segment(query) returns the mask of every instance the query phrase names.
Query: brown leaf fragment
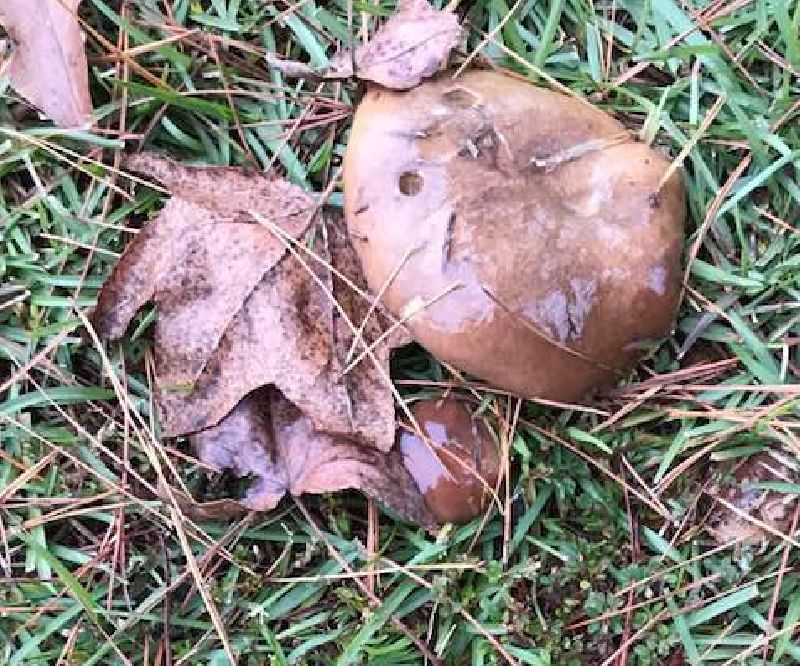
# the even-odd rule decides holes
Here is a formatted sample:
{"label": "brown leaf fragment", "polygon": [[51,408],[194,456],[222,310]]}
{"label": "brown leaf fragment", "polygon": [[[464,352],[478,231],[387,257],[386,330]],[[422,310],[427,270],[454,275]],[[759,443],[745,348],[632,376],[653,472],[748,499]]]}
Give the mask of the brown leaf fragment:
{"label": "brown leaf fragment", "polygon": [[[128,166],[158,178],[173,194],[159,217],[149,223],[128,248],[100,294],[92,320],[102,337],[119,338],[138,308],[150,299],[158,305],[159,314],[155,328],[156,394],[164,435],[173,437],[214,427],[251,391],[273,384],[311,420],[318,431],[345,436],[387,452],[394,443],[394,403],[389,371],[390,347],[403,341],[394,336],[372,350],[347,374],[345,360],[355,332],[369,309],[370,300],[352,290],[345,280],[332,281],[327,245],[318,240],[313,249],[316,259],[298,250],[288,251],[285,241],[266,225],[255,222],[248,209],[295,238],[306,230],[314,202],[306,193],[287,183],[216,167],[190,167],[147,155],[131,161]],[[335,241],[332,260],[340,263],[349,283],[364,286],[359,263],[345,235],[331,227],[328,236]],[[368,320],[363,333],[370,344],[380,338],[386,322],[373,315]]]}
{"label": "brown leaf fragment", "polygon": [[710,530],[718,543],[723,544],[736,540],[758,544],[776,536],[776,532],[787,534],[790,528],[797,500],[796,496],[768,487],[775,484],[787,484],[794,485],[800,482],[800,471],[787,454],[774,451],[766,451],[737,462],[723,471],[722,478],[712,494],[719,499],[711,515]]}
{"label": "brown leaf fragment", "polygon": [[0,20],[14,44],[14,52],[5,73],[16,91],[58,125],[69,128],[88,128],[92,122],[92,105],[89,91],[87,62],[79,22],[75,15],[80,0],[3,0],[0,4]]}
{"label": "brown leaf fragment", "polygon": [[136,311],[151,298],[168,310],[170,319],[180,321],[158,328],[159,347],[195,350],[183,354],[197,359],[164,359],[176,381],[192,381],[230,319],[260,279],[285,253],[285,246],[262,228],[246,211],[259,210],[291,235],[298,238],[308,228],[314,208],[313,199],[301,189],[284,181],[256,175],[248,176],[238,168],[188,166],[150,153],[128,158],[126,166],[161,181],[172,194],[159,216],[147,224],[128,248],[101,292],[92,320],[100,335],[112,339],[121,336]]}
{"label": "brown leaf fragment", "polygon": [[278,70],[289,78],[302,78],[314,81],[321,81],[340,80],[349,78],[353,76],[352,62],[345,62],[338,65],[331,62],[328,67],[322,70],[317,70],[313,66],[297,61],[280,58],[274,54],[268,52],[265,56],[266,64],[271,68]]}
{"label": "brown leaf fragment", "polygon": [[293,237],[300,237],[308,227],[315,208],[314,199],[301,189],[282,180],[246,175],[239,169],[222,167],[191,167],[150,155],[143,155],[130,160],[127,167],[156,176],[173,194],[159,216],[146,225],[130,245],[101,291],[91,321],[101,336],[112,339],[121,336],[138,309],[149,300],[154,300],[161,314],[155,328],[156,360],[159,386],[163,389],[188,391],[194,385],[236,314],[240,311],[262,278],[286,252],[285,246],[245,211],[256,209]]}
{"label": "brown leaf fragment", "polygon": [[[349,401],[339,377],[341,369],[333,355],[331,338],[332,316],[330,303],[307,269],[290,254],[262,278],[240,310],[230,319],[224,334],[208,360],[207,366],[189,393],[164,393],[159,399],[164,412],[163,425],[169,435],[196,431],[214,425],[232,409],[246,393],[268,384],[276,385],[305,412],[313,415],[319,427],[331,432],[350,433],[351,426],[347,408]],[[271,235],[265,228],[263,234]]]}
{"label": "brown leaf fragment", "polygon": [[[452,49],[457,45],[461,31],[458,19],[452,10],[437,10],[431,7],[427,0],[400,0],[398,11],[374,36],[371,41],[357,49],[355,55],[355,72],[359,78],[372,81],[391,89],[407,89],[418,85],[422,79],[432,76],[447,59]],[[334,68],[351,59],[348,54],[343,54],[331,63]]]}
{"label": "brown leaf fragment", "polygon": [[239,476],[251,475],[254,480],[242,503],[251,510],[268,510],[274,508],[284,494],[320,493],[350,489],[361,490],[407,518],[432,529],[435,522],[413,480],[405,468],[398,450],[384,453],[340,436],[332,436],[316,431],[310,419],[306,417],[288,400],[277,391],[270,389],[261,389],[250,394],[217,426],[193,435],[193,440],[202,461],[218,469],[229,469]]}
{"label": "brown leaf fragment", "polygon": [[[348,299],[351,289],[340,283],[332,289],[330,276],[323,266],[310,258],[305,266],[294,255],[288,255],[263,277],[239,312],[234,316],[190,393],[163,393],[159,400],[163,413],[163,426],[167,434],[187,433],[210,427],[221,419],[250,391],[269,384],[276,386],[323,432],[345,435],[387,452],[394,442],[394,405],[389,378],[389,353],[394,340],[381,345],[349,373],[344,374],[343,358],[353,337],[346,332],[351,330],[330,299],[332,292],[343,304],[342,309],[356,327],[361,321],[359,317],[368,304],[359,296]],[[382,325],[376,318],[366,332],[368,341],[377,339]],[[363,282],[358,263],[341,266],[357,281]],[[345,248],[337,248],[336,260],[347,252],[352,260],[355,256],[348,243]],[[328,255],[324,247],[315,247],[316,255],[327,262]],[[366,305],[356,307],[355,298]]]}
{"label": "brown leaf fragment", "polygon": [[267,59],[268,65],[281,70],[286,76],[327,80],[348,78],[354,75],[359,79],[372,81],[390,89],[405,90],[418,85],[422,80],[431,76],[446,62],[452,49],[457,45],[461,32],[457,16],[450,9],[436,10],[425,0],[400,0],[397,13],[380,28],[369,42],[360,46],[354,51],[343,51],[332,58],[327,70],[317,71],[307,65],[293,61],[280,60],[271,55]]}
{"label": "brown leaf fragment", "polygon": [[329,226],[328,239],[331,261],[340,274],[333,276],[333,293],[341,309],[333,311],[333,332],[338,363],[347,369],[347,354],[352,348],[355,360],[362,359],[344,374],[343,379],[349,396],[351,416],[359,431],[373,442],[377,448],[388,452],[395,439],[395,407],[389,380],[389,364],[391,350],[411,342],[411,338],[404,326],[394,326],[382,313],[382,309],[371,310],[371,299],[365,298],[368,292],[360,261],[344,229]]}
{"label": "brown leaf fragment", "polygon": [[253,510],[269,510],[278,504],[286,489],[285,480],[281,470],[271,456],[274,444],[271,424],[270,389],[260,389],[245,397],[217,425],[192,435],[192,440],[201,461],[220,471],[227,469],[240,477],[254,475],[255,479],[242,504]]}
{"label": "brown leaf fragment", "polygon": [[[411,519],[429,527],[433,521],[394,444],[395,432],[393,389],[389,375],[390,348],[405,342],[402,329],[394,330],[366,292],[360,263],[341,225],[321,225],[312,245],[292,242],[306,231],[315,208],[312,198],[288,183],[216,167],[190,167],[152,156],[132,159],[127,166],[155,177],[173,194],[162,211],[133,241],[102,290],[92,320],[101,335],[115,338],[123,333],[138,308],[150,299],[159,306],[155,332],[156,397],[165,436],[190,434],[202,460],[213,467],[256,478],[243,504],[258,511],[274,507],[284,494],[318,493],[351,488],[366,492]],[[197,507],[179,497],[190,513],[201,517],[229,513],[230,503]]]}

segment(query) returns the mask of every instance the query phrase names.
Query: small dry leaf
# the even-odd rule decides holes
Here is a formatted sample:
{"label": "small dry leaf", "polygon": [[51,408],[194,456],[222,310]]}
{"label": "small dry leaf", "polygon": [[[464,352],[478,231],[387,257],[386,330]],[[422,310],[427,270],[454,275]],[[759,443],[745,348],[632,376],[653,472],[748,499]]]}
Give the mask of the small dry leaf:
{"label": "small dry leaf", "polygon": [[412,88],[435,73],[446,61],[452,49],[457,45],[461,32],[458,19],[451,9],[437,10],[431,7],[427,0],[400,0],[397,13],[380,28],[369,42],[352,51],[345,51],[332,58],[328,69],[320,72],[302,63],[277,59],[270,54],[267,58],[268,65],[281,70],[286,76],[330,80],[348,78],[352,76],[377,83],[388,88],[402,90]]}
{"label": "small dry leaf", "polygon": [[[387,451],[392,447],[395,437],[395,416],[394,401],[389,393],[389,358],[391,350],[411,343],[411,338],[405,326],[393,327],[380,312],[370,312],[370,301],[363,297],[368,291],[359,259],[344,229],[330,227],[328,237],[331,264],[339,271],[332,279],[332,292],[342,311],[334,308],[333,315],[334,347],[339,365],[344,373],[343,378],[350,401],[350,412],[354,424],[365,424],[355,430],[355,436],[369,439],[380,450]],[[356,358],[363,358],[360,362],[347,369],[349,350],[354,350]],[[367,355],[362,341],[378,341],[382,342],[374,346]],[[357,340],[353,325],[362,324],[361,341]]]}
{"label": "small dry leaf", "polygon": [[87,62],[79,22],[74,14],[81,0],[3,0],[0,4],[0,20],[14,43],[14,51],[6,72],[14,89],[58,125],[70,128],[85,128],[91,125],[92,104],[89,92]]}
{"label": "small dry leaf", "polygon": [[728,467],[729,479],[723,479],[713,494],[725,501],[716,504],[711,517],[711,531],[718,543],[723,544],[740,539],[744,542],[759,543],[775,537],[774,531],[787,533],[791,525],[796,504],[796,497],[764,486],[773,483],[797,484],[800,479],[800,471],[785,455],[774,452],[764,452],[752,456],[735,464],[732,469]]}
{"label": "small dry leaf", "polygon": [[[160,309],[155,329],[156,396],[166,436],[191,435],[202,460],[217,469],[229,468],[239,475],[252,474],[257,479],[244,504],[251,509],[271,509],[285,493],[322,492],[349,488],[362,489],[422,525],[433,524],[422,498],[393,446],[395,436],[393,391],[388,373],[390,348],[406,342],[403,330],[385,336],[387,323],[380,313],[371,313],[358,258],[344,233],[331,225],[314,249],[318,261],[288,247],[280,234],[296,239],[306,231],[317,207],[309,195],[284,181],[220,167],[189,167],[148,154],[131,159],[126,166],[158,178],[172,194],[163,211],[133,240],[101,292],[91,321],[102,337],[120,337],[139,307],[151,299]],[[367,318],[356,345],[357,326]],[[364,352],[364,340],[378,343]],[[359,363],[347,359],[352,347]],[[257,211],[262,224],[249,211]]]}

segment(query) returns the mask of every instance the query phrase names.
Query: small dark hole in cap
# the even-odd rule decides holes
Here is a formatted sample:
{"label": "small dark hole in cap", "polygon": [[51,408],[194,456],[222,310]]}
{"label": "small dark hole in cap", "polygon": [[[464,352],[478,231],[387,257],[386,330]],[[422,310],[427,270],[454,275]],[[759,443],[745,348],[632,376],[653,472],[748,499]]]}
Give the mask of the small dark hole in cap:
{"label": "small dark hole in cap", "polygon": [[406,171],[400,174],[398,185],[400,191],[403,195],[410,196],[417,195],[422,189],[424,181],[423,175],[416,171]]}

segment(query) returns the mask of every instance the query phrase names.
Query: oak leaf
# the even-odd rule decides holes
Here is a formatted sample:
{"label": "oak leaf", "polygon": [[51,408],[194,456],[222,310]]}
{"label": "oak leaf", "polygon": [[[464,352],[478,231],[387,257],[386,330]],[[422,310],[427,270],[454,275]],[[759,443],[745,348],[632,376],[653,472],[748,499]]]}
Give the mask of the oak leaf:
{"label": "oak leaf", "polygon": [[347,50],[335,56],[326,70],[318,71],[307,65],[294,61],[281,60],[270,54],[267,58],[267,63],[290,77],[332,80],[355,77],[377,83],[388,88],[401,90],[410,89],[434,74],[447,60],[451,51],[459,41],[461,30],[457,17],[450,9],[438,10],[431,7],[427,0],[400,0],[397,13],[380,28],[369,42],[360,46],[353,51]]}
{"label": "oak leaf", "polygon": [[14,45],[14,50],[5,72],[15,90],[57,124],[69,128],[85,128],[91,125],[92,104],[89,91],[87,62],[79,22],[75,14],[81,0],[3,0],[0,4],[0,23],[4,26]]}
{"label": "oak leaf", "polygon": [[319,209],[312,197],[293,184],[232,168],[186,166],[151,154],[131,158],[125,166],[158,179],[172,195],[159,216],[144,227],[125,252],[101,292],[91,320],[101,337],[120,338],[138,309],[150,299],[159,307],[155,328],[156,397],[165,436],[191,435],[202,460],[218,469],[229,468],[257,479],[244,504],[255,509],[272,508],[283,494],[357,488],[374,496],[420,524],[432,524],[423,500],[393,447],[395,436],[393,388],[388,374],[390,348],[406,342],[399,326],[394,333],[382,314],[372,311],[357,257],[343,230],[328,224],[308,254],[296,240],[307,233]]}

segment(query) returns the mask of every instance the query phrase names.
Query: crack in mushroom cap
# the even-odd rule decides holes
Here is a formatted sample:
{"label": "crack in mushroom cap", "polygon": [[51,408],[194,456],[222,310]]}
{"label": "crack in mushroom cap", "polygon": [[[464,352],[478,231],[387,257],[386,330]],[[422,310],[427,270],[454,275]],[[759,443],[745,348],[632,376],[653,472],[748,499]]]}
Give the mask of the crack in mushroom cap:
{"label": "crack in mushroom cap", "polygon": [[471,72],[456,79],[442,78],[403,93],[375,89],[368,93],[357,112],[345,160],[345,206],[347,221],[370,287],[396,316],[406,317],[414,338],[439,358],[497,386],[527,396],[563,400],[578,400],[594,387],[609,384],[653,342],[670,332],[677,306],[685,208],[683,186],[677,172],[664,180],[669,163],[650,148],[632,140],[621,124],[603,112],[582,102],[497,73]]}

